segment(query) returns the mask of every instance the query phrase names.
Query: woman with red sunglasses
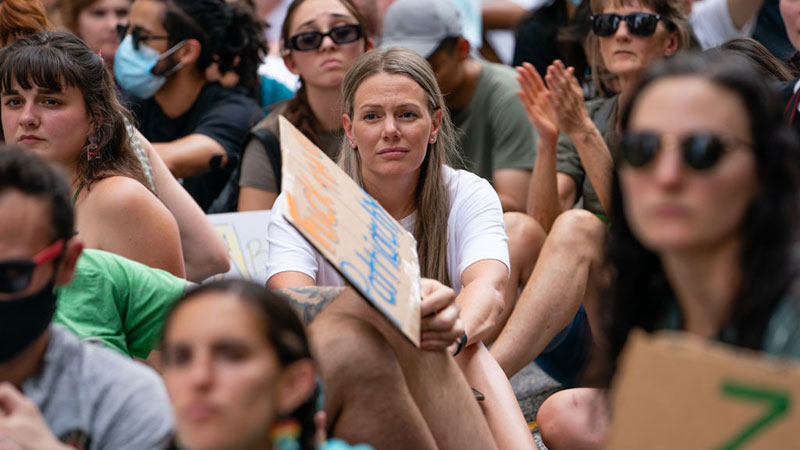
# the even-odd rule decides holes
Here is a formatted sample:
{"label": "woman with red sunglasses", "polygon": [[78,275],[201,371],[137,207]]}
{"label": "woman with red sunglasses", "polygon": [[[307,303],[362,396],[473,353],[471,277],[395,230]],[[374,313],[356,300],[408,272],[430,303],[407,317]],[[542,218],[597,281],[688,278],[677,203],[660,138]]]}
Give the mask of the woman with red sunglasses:
{"label": "woman with red sunglasses", "polygon": [[238,211],[271,209],[280,191],[280,158],[278,116],[283,115],[298,128],[332,159],[336,159],[342,134],[341,84],[345,74],[360,56],[373,47],[373,40],[367,35],[365,19],[351,0],[295,0],[289,5],[281,33],[283,59],[289,70],[300,76],[302,84],[295,98],[274,105],[270,114],[255,126],[243,156]]}
{"label": "woman with red sunglasses", "polygon": [[[614,277],[602,300],[599,329],[606,344],[594,372],[599,375],[598,384],[608,386],[630,330],[680,329],[695,335],[777,355],[800,358],[800,300],[797,295],[798,255],[796,249],[800,179],[796,140],[781,119],[781,108],[776,94],[746,60],[732,55],[687,56],[656,66],[631,95],[631,101],[621,116],[620,167],[613,186],[611,226],[607,246],[607,264]],[[549,448],[576,448],[575,436],[601,443],[607,421],[602,390],[577,388],[552,396],[540,409],[540,428]]]}

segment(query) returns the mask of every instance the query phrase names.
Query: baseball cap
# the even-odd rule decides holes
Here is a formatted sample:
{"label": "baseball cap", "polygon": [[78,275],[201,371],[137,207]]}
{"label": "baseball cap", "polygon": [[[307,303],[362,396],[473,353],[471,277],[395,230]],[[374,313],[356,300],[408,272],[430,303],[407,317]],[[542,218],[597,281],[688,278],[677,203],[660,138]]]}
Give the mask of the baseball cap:
{"label": "baseball cap", "polygon": [[458,9],[448,0],[394,0],[384,15],[383,33],[381,47],[386,48],[397,46],[409,48],[426,58],[430,57],[444,39],[450,37],[460,37],[463,33]]}

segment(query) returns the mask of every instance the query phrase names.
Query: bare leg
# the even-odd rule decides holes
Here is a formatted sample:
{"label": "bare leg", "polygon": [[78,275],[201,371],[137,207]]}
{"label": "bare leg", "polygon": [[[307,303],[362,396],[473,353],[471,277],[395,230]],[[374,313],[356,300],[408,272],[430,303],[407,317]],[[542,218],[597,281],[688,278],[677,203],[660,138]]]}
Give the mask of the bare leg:
{"label": "bare leg", "polygon": [[483,340],[487,343],[492,343],[500,333],[516,305],[520,290],[526,283],[532,272],[547,234],[533,218],[525,214],[516,212],[508,212],[503,215],[507,235],[510,261],[510,269],[509,278],[504,296],[504,308],[502,313],[497,319],[497,324],[492,332]]}
{"label": "bare leg", "polygon": [[518,450],[523,449],[537,449],[535,442],[507,377],[481,341],[464,349],[458,356],[456,360],[471,386],[485,395],[485,400],[480,404],[489,426],[500,449]]}
{"label": "bare leg", "polygon": [[601,449],[608,431],[609,421],[609,416],[605,401],[605,392],[595,388],[577,388],[557,392],[547,399],[541,406],[537,415],[537,420],[542,439],[546,446],[552,450],[566,449],[585,450]]}
{"label": "bare leg", "polygon": [[[571,210],[561,214],[556,220],[541,250],[537,264],[502,332],[491,348],[491,352],[509,378],[538,356],[556,334],[570,322],[589,292],[596,292],[595,282],[598,277],[591,273],[598,270],[602,260],[602,246],[606,227],[597,217],[585,210]],[[587,315],[591,325],[593,317],[587,308]]]}
{"label": "bare leg", "polygon": [[[334,435],[344,437],[353,442],[367,442],[378,448],[426,448],[437,447],[443,449],[492,449],[497,448],[488,426],[466,380],[453,359],[443,352],[422,351],[416,348],[352,290],[347,290],[312,322],[311,336],[320,365],[326,392],[326,410],[330,422],[335,423]],[[361,322],[358,326],[347,325],[354,320]],[[398,421],[397,415],[407,416]]]}

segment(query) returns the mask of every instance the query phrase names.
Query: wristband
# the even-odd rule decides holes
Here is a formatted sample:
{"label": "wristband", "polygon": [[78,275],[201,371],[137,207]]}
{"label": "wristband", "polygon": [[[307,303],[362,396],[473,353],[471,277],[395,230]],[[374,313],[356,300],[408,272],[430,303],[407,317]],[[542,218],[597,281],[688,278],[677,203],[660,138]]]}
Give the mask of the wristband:
{"label": "wristband", "polygon": [[453,354],[453,357],[457,356],[467,344],[468,338],[466,332],[458,339],[458,343],[457,348]]}

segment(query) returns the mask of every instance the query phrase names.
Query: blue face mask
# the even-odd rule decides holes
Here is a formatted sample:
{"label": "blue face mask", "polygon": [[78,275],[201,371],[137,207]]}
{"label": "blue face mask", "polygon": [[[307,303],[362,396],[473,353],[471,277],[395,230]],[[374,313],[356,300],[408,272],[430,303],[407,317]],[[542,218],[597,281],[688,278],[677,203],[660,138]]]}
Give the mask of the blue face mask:
{"label": "blue face mask", "polygon": [[123,89],[139,98],[146,99],[152,97],[166,81],[167,77],[181,68],[183,64],[179,63],[163,74],[159,75],[154,74],[152,70],[158,62],[174,53],[184,44],[185,39],[161,54],[141,42],[138,50],[134,49],[132,35],[128,34],[122,41],[114,57],[114,73],[118,82]]}

